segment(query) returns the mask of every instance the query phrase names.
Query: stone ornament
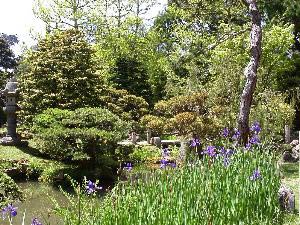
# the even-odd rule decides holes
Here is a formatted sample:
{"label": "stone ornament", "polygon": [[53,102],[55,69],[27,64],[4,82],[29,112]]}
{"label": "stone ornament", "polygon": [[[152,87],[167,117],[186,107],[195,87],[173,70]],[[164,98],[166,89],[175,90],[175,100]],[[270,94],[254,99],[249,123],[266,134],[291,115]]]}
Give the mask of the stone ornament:
{"label": "stone ornament", "polygon": [[278,196],[281,209],[288,212],[294,212],[295,208],[295,196],[293,192],[289,187],[282,185],[279,190],[278,192]]}
{"label": "stone ornament", "polygon": [[11,77],[8,81],[5,87],[5,89],[0,91],[0,95],[5,97],[5,107],[3,107],[3,109],[7,116],[7,132],[6,136],[1,139],[0,142],[3,145],[16,145],[16,144],[20,143],[20,139],[16,132],[17,122],[17,118],[16,113],[19,109],[19,107],[17,104],[17,100],[18,94],[19,92],[17,87],[18,83],[15,77]]}

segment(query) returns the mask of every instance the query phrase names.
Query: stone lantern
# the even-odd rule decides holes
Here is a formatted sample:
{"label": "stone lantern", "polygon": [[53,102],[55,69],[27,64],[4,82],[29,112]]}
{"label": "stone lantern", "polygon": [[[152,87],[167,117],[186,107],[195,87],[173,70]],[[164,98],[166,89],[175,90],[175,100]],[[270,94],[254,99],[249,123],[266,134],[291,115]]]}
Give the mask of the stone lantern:
{"label": "stone lantern", "polygon": [[17,87],[18,83],[15,77],[11,77],[8,81],[5,87],[5,89],[0,92],[2,97],[3,95],[5,98],[5,107],[3,107],[3,109],[7,116],[7,132],[6,136],[1,139],[0,142],[3,145],[16,145],[20,143],[20,139],[16,132],[17,120],[16,112],[20,109],[19,108],[17,104],[18,89]]}

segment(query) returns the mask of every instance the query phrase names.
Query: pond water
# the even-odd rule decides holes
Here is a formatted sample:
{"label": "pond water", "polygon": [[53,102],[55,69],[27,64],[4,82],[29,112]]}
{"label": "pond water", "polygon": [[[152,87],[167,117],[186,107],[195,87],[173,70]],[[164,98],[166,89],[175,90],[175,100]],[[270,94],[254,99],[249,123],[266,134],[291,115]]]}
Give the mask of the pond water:
{"label": "pond water", "polygon": [[[17,216],[13,218],[13,225],[21,225],[22,223],[24,213],[26,210],[25,221],[25,225],[30,225],[32,218],[38,217],[43,224],[50,225],[55,225],[62,224],[58,217],[50,213],[51,209],[53,208],[53,204],[50,197],[56,199],[59,203],[63,204],[67,202],[66,198],[59,190],[59,189],[47,184],[31,181],[33,182],[25,182],[17,183],[24,192],[26,196],[26,201],[14,204],[18,207],[17,213],[18,212]],[[0,217],[0,225],[9,225],[8,220],[4,221]]]}

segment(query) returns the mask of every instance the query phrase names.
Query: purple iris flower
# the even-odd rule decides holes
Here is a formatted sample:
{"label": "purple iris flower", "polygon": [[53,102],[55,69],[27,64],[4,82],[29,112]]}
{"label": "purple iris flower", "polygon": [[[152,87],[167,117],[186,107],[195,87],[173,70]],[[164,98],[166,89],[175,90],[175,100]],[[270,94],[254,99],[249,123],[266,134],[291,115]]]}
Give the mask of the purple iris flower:
{"label": "purple iris flower", "polygon": [[87,194],[91,194],[97,191],[97,190],[101,190],[102,188],[103,187],[99,187],[96,185],[97,184],[89,180],[87,183],[86,189],[87,193]]}
{"label": "purple iris flower", "polygon": [[3,209],[2,210],[2,216],[4,220],[6,216],[6,214],[10,214],[10,216],[15,217],[17,214],[17,207],[15,207],[11,204],[7,204],[9,205]]}
{"label": "purple iris flower", "polygon": [[256,133],[254,134],[258,134],[261,130],[261,128],[259,122],[257,122],[257,121],[253,123],[250,129],[252,131]]}
{"label": "purple iris flower", "polygon": [[261,175],[259,170],[257,168],[256,171],[255,169],[253,173],[250,177],[250,180],[254,181],[262,177],[261,176]]}
{"label": "purple iris flower", "polygon": [[230,161],[228,157],[224,157],[223,162],[224,167],[228,167],[230,165]]}
{"label": "purple iris flower", "polygon": [[161,164],[160,168],[165,168],[167,166],[168,162],[168,160],[164,159],[161,160]]}
{"label": "purple iris flower", "polygon": [[199,139],[195,138],[191,141],[190,147],[196,147],[200,146],[201,143]]}
{"label": "purple iris flower", "polygon": [[31,223],[31,225],[42,225],[42,223],[36,218],[34,218]]}
{"label": "purple iris flower", "polygon": [[170,154],[170,152],[168,148],[164,148],[163,150],[162,148],[162,156],[165,157],[169,156]]}
{"label": "purple iris flower", "polygon": [[132,163],[126,163],[124,167],[122,168],[128,171],[131,171],[133,166],[132,167]]}
{"label": "purple iris flower", "polygon": [[227,137],[229,136],[229,132],[230,132],[228,128],[224,128],[223,133],[222,131],[222,136],[226,138]]}
{"label": "purple iris flower", "polygon": [[234,153],[235,152],[231,149],[226,149],[223,147],[222,147],[220,152],[222,156],[227,157],[229,157],[233,155]]}
{"label": "purple iris flower", "polygon": [[251,143],[247,143],[245,147],[245,150],[250,150],[251,146],[252,146]]}
{"label": "purple iris flower", "polygon": [[176,163],[174,161],[173,163],[169,163],[169,164],[172,168],[176,168]]}
{"label": "purple iris flower", "polygon": [[221,147],[220,152],[221,155],[225,155],[226,154],[226,150],[225,147]]}
{"label": "purple iris flower", "polygon": [[176,163],[174,162],[170,162],[166,159],[162,159],[161,161],[161,165],[160,168],[167,168],[165,167],[169,166],[173,168],[177,167],[176,166]]}
{"label": "purple iris flower", "polygon": [[208,155],[211,157],[215,157],[217,153],[216,154],[215,147],[213,146],[208,146],[207,148],[203,153],[203,154],[207,154]]}
{"label": "purple iris flower", "polygon": [[239,139],[241,134],[240,135],[240,131],[236,128],[234,128],[234,135],[232,137],[233,140],[238,140]]}
{"label": "purple iris flower", "polygon": [[260,139],[259,139],[258,135],[254,135],[250,138],[249,143],[254,145],[256,144],[259,144],[260,143]]}

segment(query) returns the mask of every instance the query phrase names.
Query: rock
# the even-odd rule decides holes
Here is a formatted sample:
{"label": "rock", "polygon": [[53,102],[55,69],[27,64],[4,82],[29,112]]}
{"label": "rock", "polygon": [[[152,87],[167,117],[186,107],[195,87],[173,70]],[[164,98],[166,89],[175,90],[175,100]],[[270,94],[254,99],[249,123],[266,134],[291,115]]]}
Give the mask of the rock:
{"label": "rock", "polygon": [[154,145],[158,147],[159,149],[161,146],[161,141],[160,137],[153,137],[153,141]]}
{"label": "rock", "polygon": [[300,155],[300,145],[299,144],[293,148],[292,149],[292,157],[293,157],[295,162],[299,161]]}
{"label": "rock", "polygon": [[298,145],[294,147],[295,151],[297,151],[299,154],[300,150],[300,144],[298,144]]}
{"label": "rock", "polygon": [[281,209],[288,212],[294,212],[295,208],[295,196],[293,192],[289,187],[282,185],[279,190],[278,192],[278,196]]}
{"label": "rock", "polygon": [[290,144],[291,147],[295,147],[295,146],[299,145],[299,140],[293,140]]}
{"label": "rock", "polygon": [[284,151],[282,157],[284,162],[294,162],[295,159],[294,158],[291,152],[287,151]]}

